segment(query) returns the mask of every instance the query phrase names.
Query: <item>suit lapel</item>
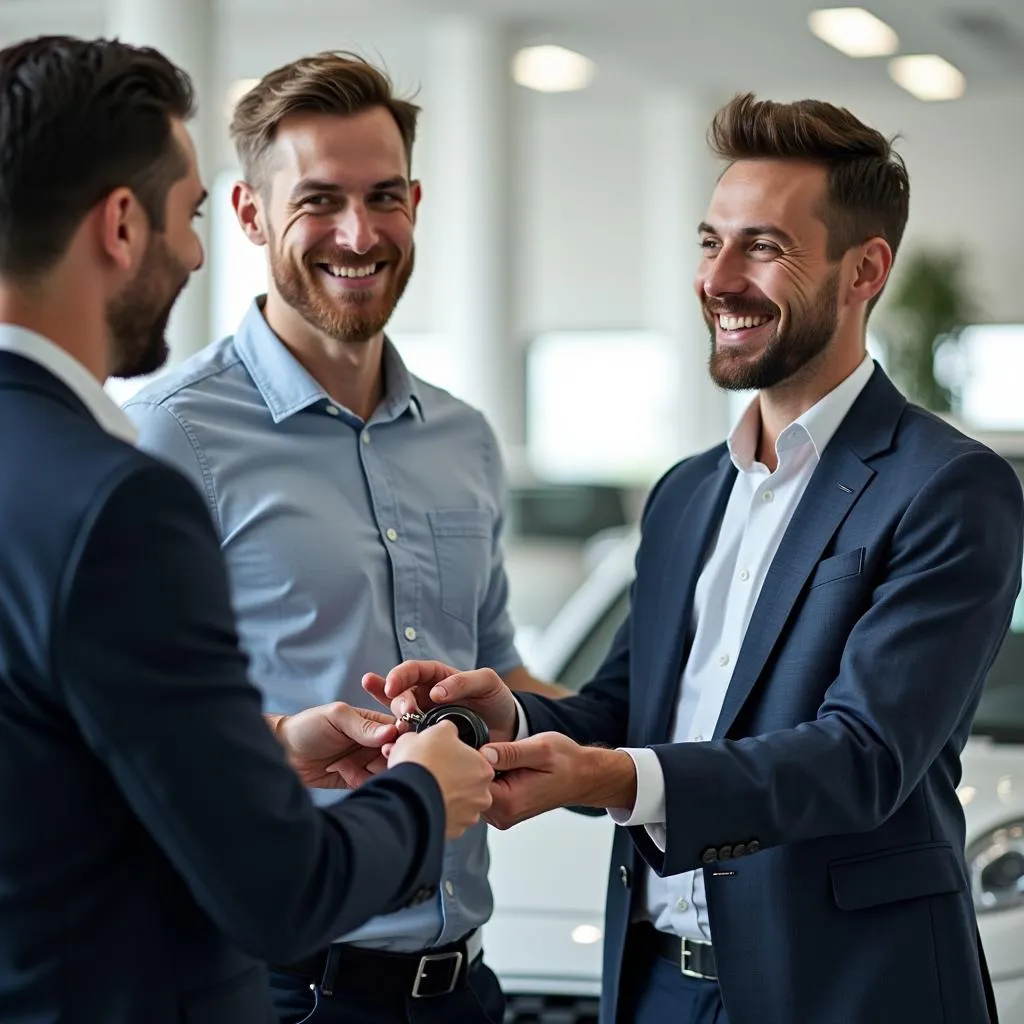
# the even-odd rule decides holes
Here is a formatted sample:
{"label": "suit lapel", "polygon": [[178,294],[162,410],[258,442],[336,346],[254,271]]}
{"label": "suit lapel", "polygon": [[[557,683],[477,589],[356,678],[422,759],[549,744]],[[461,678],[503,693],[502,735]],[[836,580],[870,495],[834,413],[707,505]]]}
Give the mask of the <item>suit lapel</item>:
{"label": "suit lapel", "polygon": [[670,644],[652,643],[653,649],[660,652],[659,660],[652,666],[651,677],[655,682],[643,721],[642,743],[667,742],[673,719],[665,710],[674,707],[677,700],[683,662],[690,644],[693,597],[697,580],[703,567],[707,550],[720,524],[737,472],[726,452],[714,471],[707,476],[696,489],[679,518],[670,548],[665,554],[656,628],[673,638]]}
{"label": "suit lapel", "polygon": [[896,426],[906,402],[878,367],[822,455],[771,564],[747,629],[714,734],[716,740],[727,735],[739,712],[750,695],[784,629],[805,584],[830,541],[876,472],[864,461],[891,445]]}

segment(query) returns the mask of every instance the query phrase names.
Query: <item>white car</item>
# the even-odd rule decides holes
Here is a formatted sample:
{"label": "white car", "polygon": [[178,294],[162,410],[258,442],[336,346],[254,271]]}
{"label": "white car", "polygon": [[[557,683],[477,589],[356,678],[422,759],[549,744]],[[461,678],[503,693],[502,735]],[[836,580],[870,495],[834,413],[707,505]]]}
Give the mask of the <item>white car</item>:
{"label": "white car", "polygon": [[[613,826],[607,818],[557,810],[503,832],[490,832],[495,914],[485,930],[486,957],[501,979],[510,1004],[508,1022],[595,1023],[600,985],[604,903]],[[970,739],[963,753],[963,778],[958,791],[966,816],[968,866],[982,938],[999,1008],[1001,1024],[1024,1024],[1024,599],[1018,599],[1012,627],[989,676]],[[531,649],[527,659],[534,674],[578,689],[594,675],[627,611],[637,537],[632,533],[611,543],[603,558]],[[1024,457],[1011,459],[1024,479]]]}

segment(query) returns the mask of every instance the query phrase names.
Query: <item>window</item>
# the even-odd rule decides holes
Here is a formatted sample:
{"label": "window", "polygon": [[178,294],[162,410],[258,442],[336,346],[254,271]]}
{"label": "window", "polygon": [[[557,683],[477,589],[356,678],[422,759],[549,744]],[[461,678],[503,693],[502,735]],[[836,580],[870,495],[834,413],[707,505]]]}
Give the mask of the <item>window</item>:
{"label": "window", "polygon": [[532,471],[541,479],[562,483],[601,483],[626,486],[646,486],[679,457],[681,428],[676,382],[681,372],[674,343],[654,333],[639,330],[553,332],[539,336],[529,348],[526,377],[528,457]]}
{"label": "window", "polygon": [[[1024,383],[1024,324],[980,324],[967,327],[961,335],[961,344],[954,363],[947,371],[959,383],[961,417],[968,425],[980,430],[1024,429],[1024,401],[1020,395]],[[945,369],[938,360],[936,370],[941,375]]]}

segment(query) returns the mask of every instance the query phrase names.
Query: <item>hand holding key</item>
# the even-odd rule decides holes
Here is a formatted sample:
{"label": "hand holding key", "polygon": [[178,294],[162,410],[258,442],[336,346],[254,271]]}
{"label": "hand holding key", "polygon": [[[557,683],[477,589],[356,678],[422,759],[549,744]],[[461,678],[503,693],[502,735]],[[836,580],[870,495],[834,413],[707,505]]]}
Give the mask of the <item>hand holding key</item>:
{"label": "hand holding key", "polygon": [[440,722],[420,732],[403,734],[393,746],[388,761],[389,768],[401,763],[416,763],[430,771],[437,781],[444,800],[446,819],[446,838],[455,839],[478,822],[491,805],[490,785],[494,776],[492,766],[479,751],[461,740],[455,723],[449,720]]}
{"label": "hand holding key", "polygon": [[460,740],[475,749],[479,749],[490,742],[490,733],[486,723],[478,714],[469,708],[456,705],[434,706],[425,713],[409,711],[403,714],[398,721],[409,726],[416,732],[421,732],[443,721],[450,721],[456,726]]}
{"label": "hand holding key", "polygon": [[460,705],[476,713],[486,724],[492,741],[511,740],[516,734],[518,723],[516,703],[511,691],[501,678],[492,669],[480,669],[461,672],[453,667],[434,661],[407,661],[392,669],[385,678],[373,673],[363,676],[362,687],[391,711],[400,721],[407,713],[422,714],[438,706]]}

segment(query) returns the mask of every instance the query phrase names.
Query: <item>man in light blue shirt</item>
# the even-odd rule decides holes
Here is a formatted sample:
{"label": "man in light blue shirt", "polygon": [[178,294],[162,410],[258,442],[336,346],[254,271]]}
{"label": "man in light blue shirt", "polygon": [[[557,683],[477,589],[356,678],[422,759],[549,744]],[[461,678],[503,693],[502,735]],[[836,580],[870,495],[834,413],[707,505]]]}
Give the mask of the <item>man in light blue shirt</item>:
{"label": "man in light blue shirt", "polygon": [[[514,647],[501,545],[505,483],[497,443],[482,414],[409,374],[383,330],[413,270],[413,229],[421,188],[408,174],[418,108],[391,95],[390,83],[377,69],[350,55],[320,54],[269,73],[239,104],[231,128],[245,176],[232,195],[237,218],[250,241],[268,248],[270,284],[233,336],[211,346],[138,394],[125,408],[139,429],[141,446],[173,463],[193,480],[210,507],[228,564],[240,635],[269,712],[288,713],[336,699],[373,707],[360,681],[408,659],[436,659],[464,667],[493,666],[513,689],[556,690],[530,678]],[[282,1022],[501,1021],[503,1000],[496,979],[481,961],[479,930],[492,911],[484,824],[447,846],[439,895],[415,907],[374,920],[326,950],[274,971],[275,996]]]}

